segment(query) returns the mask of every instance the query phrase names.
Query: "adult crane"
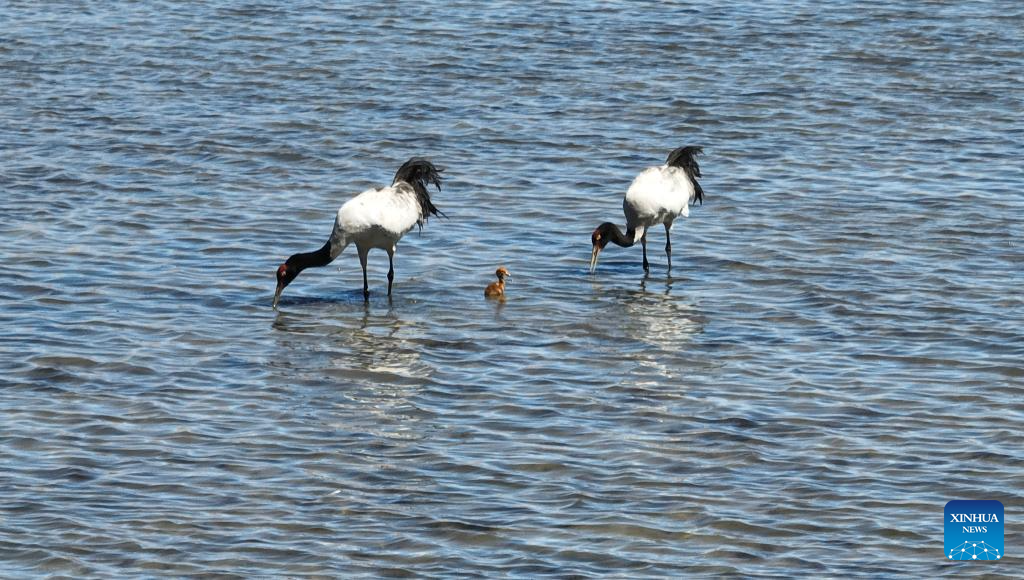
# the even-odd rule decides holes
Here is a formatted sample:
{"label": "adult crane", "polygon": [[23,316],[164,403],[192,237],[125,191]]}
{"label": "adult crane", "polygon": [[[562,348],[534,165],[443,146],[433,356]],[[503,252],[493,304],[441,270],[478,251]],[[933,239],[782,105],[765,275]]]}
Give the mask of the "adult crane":
{"label": "adult crane", "polygon": [[648,229],[659,224],[664,225],[667,239],[665,249],[668,261],[668,270],[671,270],[671,244],[670,233],[674,220],[680,216],[689,217],[689,206],[703,200],[703,191],[697,179],[701,177],[697,156],[702,153],[702,146],[684,146],[671,151],[664,165],[650,167],[642,171],[633,181],[624,197],[623,209],[626,219],[626,230],[624,234],[615,224],[608,222],[602,223],[592,232],[592,253],[590,265],[591,273],[595,270],[600,252],[611,242],[622,247],[631,247],[639,240],[643,248],[643,267],[646,273],[650,271],[646,248]]}
{"label": "adult crane", "polygon": [[444,215],[432,203],[427,187],[432,184],[440,191],[441,171],[428,160],[413,157],[398,169],[391,186],[366,190],[345,203],[338,210],[333,229],[327,241],[319,250],[291,255],[277,270],[277,285],[272,305],[276,310],[282,291],[306,268],[326,266],[341,254],[348,245],[355,244],[363,274],[363,290],[364,300],[370,299],[367,277],[367,255],[370,250],[376,248],[385,250],[389,255],[388,296],[391,296],[394,277],[394,256],[398,241],[414,226],[422,226],[431,215]]}

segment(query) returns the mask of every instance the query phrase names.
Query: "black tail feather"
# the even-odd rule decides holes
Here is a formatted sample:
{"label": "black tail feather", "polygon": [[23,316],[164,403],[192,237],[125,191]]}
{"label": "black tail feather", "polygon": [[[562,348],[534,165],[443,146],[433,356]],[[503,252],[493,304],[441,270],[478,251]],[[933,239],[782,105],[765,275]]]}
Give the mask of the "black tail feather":
{"label": "black tail feather", "polygon": [[703,191],[697,179],[701,177],[700,169],[697,160],[697,156],[703,153],[703,148],[699,146],[684,146],[673,150],[669,155],[666,162],[667,166],[682,168],[690,179],[694,187],[694,198],[702,204],[703,198]]}
{"label": "black tail feather", "polygon": [[402,181],[412,186],[416,193],[420,205],[421,213],[420,226],[430,215],[448,217],[432,203],[427,187],[433,183],[440,192],[442,168],[436,168],[429,160],[413,157],[406,162],[398,169],[392,184]]}

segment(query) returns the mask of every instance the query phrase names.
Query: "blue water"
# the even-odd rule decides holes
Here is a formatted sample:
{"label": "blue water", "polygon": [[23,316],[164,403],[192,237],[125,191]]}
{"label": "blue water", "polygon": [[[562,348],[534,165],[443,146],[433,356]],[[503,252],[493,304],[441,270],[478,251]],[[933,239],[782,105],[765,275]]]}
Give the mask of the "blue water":
{"label": "blue water", "polygon": [[[0,301],[0,567],[5,577],[257,576],[693,577],[697,576],[934,577],[993,571],[1012,577],[1024,516],[1024,305],[1023,10],[1014,3],[863,2],[609,3],[221,3],[4,3],[0,13],[0,259],[6,267]],[[270,308],[276,267],[288,255],[322,246],[339,204],[368,187],[389,183],[398,165],[415,154],[447,167],[436,205],[447,214],[399,243],[394,299],[386,300],[386,254],[370,254],[370,302],[365,305],[354,251],[291,284],[277,313]],[[643,276],[639,248],[605,250],[596,274],[588,274],[591,230],[602,221],[622,222],[621,197],[633,177],[683,144],[702,145],[705,201],[673,229],[673,271],[666,272],[661,229],[650,233],[651,274]],[[944,561],[942,508],[949,499],[998,499],[1006,506],[1006,559],[993,567]],[[484,301],[481,292],[501,264],[514,273],[505,304]]]}

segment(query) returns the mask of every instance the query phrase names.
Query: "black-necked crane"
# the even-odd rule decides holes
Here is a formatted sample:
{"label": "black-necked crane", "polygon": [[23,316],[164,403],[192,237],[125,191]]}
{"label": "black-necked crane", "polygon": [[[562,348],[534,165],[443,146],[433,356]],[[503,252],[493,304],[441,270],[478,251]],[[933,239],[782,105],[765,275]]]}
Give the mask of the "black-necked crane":
{"label": "black-necked crane", "polygon": [[391,296],[394,277],[394,256],[398,240],[416,225],[421,226],[432,215],[444,215],[432,203],[427,187],[433,183],[440,192],[441,170],[425,159],[411,158],[398,169],[391,186],[366,190],[342,205],[338,211],[330,238],[319,250],[291,255],[277,270],[277,284],[273,304],[276,309],[282,292],[305,268],[326,266],[339,256],[349,244],[355,243],[362,269],[364,299],[368,301],[369,293],[367,277],[367,255],[370,250],[376,248],[385,250],[389,255],[388,295]]}
{"label": "black-necked crane", "polygon": [[495,274],[498,280],[490,284],[485,288],[484,293],[485,297],[490,298],[504,298],[505,286],[505,280],[511,278],[511,275],[508,269],[501,265],[495,272]]}
{"label": "black-necked crane", "polygon": [[671,270],[671,244],[670,233],[674,220],[680,216],[689,217],[689,206],[703,200],[703,191],[697,179],[701,177],[697,156],[702,153],[702,146],[684,146],[673,150],[669,155],[665,164],[645,169],[635,178],[626,193],[623,202],[623,209],[626,219],[626,230],[625,235],[615,224],[608,222],[602,223],[592,233],[592,254],[590,268],[592,273],[596,268],[599,254],[609,242],[627,248],[639,241],[643,248],[643,267],[646,273],[650,271],[646,248],[648,229],[659,224],[664,225],[667,239],[665,249],[668,260],[668,270]]}

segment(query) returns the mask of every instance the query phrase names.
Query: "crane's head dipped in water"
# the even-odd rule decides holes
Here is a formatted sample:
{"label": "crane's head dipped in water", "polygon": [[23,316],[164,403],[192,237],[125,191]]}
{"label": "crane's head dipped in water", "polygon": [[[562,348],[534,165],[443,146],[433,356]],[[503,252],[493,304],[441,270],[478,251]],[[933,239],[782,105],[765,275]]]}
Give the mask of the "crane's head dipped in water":
{"label": "crane's head dipped in water", "polygon": [[278,267],[276,275],[277,279],[277,284],[273,302],[273,308],[277,308],[282,291],[286,287],[297,277],[300,272],[298,268],[285,262]]}
{"label": "crane's head dipped in water", "polygon": [[311,267],[323,267],[332,261],[331,250],[331,242],[327,241],[319,250],[313,252],[294,254],[278,267],[276,272],[277,282],[273,303],[273,308],[277,308],[283,289],[289,285],[304,269]]}

